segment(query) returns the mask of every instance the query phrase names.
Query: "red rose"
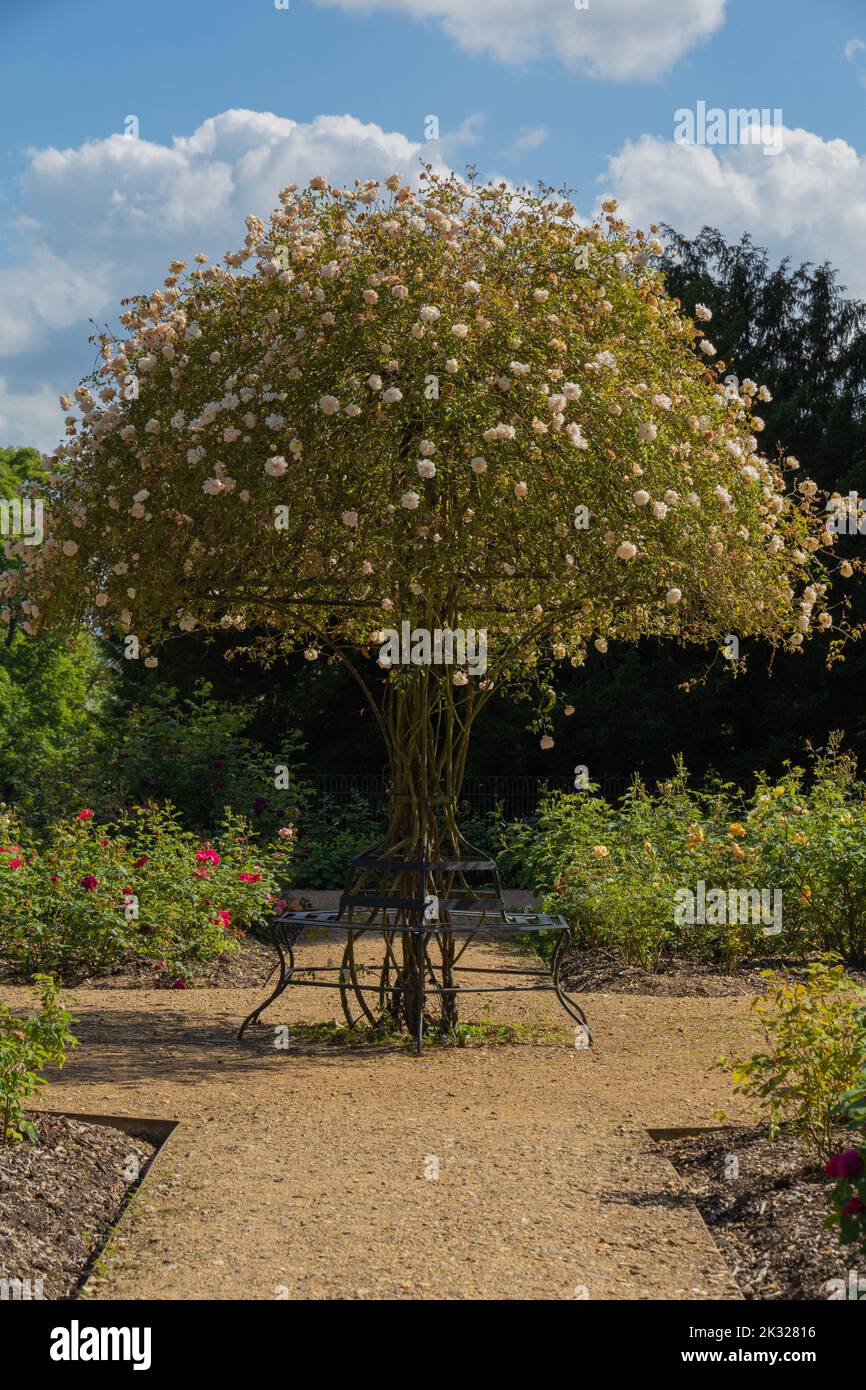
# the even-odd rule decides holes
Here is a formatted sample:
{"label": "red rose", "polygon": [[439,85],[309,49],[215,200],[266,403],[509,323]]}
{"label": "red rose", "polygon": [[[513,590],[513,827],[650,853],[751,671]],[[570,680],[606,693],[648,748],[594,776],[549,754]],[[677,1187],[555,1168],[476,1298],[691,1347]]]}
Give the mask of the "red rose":
{"label": "red rose", "polygon": [[245,872],[239,873],[239,880],[250,884],[258,882],[261,880],[261,874],[256,874]]}
{"label": "red rose", "polygon": [[8,868],[15,869],[22,866],[24,862],[22,858],[13,858],[6,861]]}
{"label": "red rose", "polygon": [[93,818],[94,812],[90,809],[83,809],[77,813],[75,820],[85,821]]}
{"label": "red rose", "polygon": [[149,855],[142,855],[135,861],[133,867],[137,869],[142,867],[149,862]]}
{"label": "red rose", "polygon": [[176,989],[184,989],[188,988],[188,987],[185,981],[181,979],[175,979],[171,984],[171,988]]}
{"label": "red rose", "polygon": [[98,885],[98,880],[93,874],[87,874],[82,877],[80,881],[80,886],[87,891],[92,891],[96,889]]}
{"label": "red rose", "polygon": [[850,1218],[857,1215],[866,1209],[866,1205],[859,1196],[853,1196],[841,1209],[841,1216],[844,1218]]}
{"label": "red rose", "polygon": [[860,1173],[864,1166],[863,1159],[858,1149],[854,1148],[831,1157],[825,1165],[825,1172],[827,1176],[839,1178],[846,1177],[853,1177]]}
{"label": "red rose", "polygon": [[196,861],[203,863],[210,863],[216,866],[220,864],[220,856],[214,849],[205,849],[196,852]]}

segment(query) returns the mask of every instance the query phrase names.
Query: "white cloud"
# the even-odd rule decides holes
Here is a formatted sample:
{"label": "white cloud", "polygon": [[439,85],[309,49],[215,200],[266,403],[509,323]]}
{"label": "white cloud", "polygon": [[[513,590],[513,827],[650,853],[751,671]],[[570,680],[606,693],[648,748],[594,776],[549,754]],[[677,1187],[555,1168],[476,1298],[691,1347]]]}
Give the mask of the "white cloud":
{"label": "white cloud", "polygon": [[[26,379],[26,373],[45,372],[39,360],[62,332],[80,326],[81,372],[92,362],[87,319],[114,318],[122,297],[156,288],[165,276],[169,260],[203,251],[216,260],[242,242],[246,214],[268,215],[282,186],[323,174],[337,184],[398,172],[414,178],[423,155],[439,168],[478,137],[479,117],[470,117],[458,130],[429,145],[348,115],[322,116],[302,123],[266,112],[230,110],[208,119],[190,135],[175,137],[170,146],[117,134],[73,148],[32,150],[21,182],[19,203],[4,230],[13,261],[0,270],[0,358],[18,360],[16,380],[4,379],[0,425],[0,444],[13,429],[17,441],[35,440],[45,448],[50,392]],[[77,383],[78,375],[59,384],[64,391]]]}
{"label": "white cloud", "polygon": [[382,10],[424,21],[436,21],[461,49],[473,55],[486,54],[510,64],[555,57],[571,68],[610,80],[651,80],[662,76],[690,49],[713,34],[724,21],[726,0],[589,0],[588,8],[578,8],[574,0],[316,0],[319,4],[362,13]]}
{"label": "white cloud", "polygon": [[840,270],[840,279],[852,294],[866,297],[866,271],[862,251],[866,229],[866,159],[842,139],[827,140],[804,130],[782,128],[780,152],[766,155],[759,144],[717,146],[681,144],[648,135],[627,144],[609,160],[603,188],[619,197],[627,221],[645,227],[650,222],[666,222],[690,237],[706,223],[718,227],[730,240],[749,230],[757,244],[767,245],[776,256],[788,254],[796,260],[828,261]]}
{"label": "white cloud", "polygon": [[531,128],[523,128],[515,141],[511,145],[509,153],[514,156],[520,156],[534,151],[544,144],[548,136],[548,131],[543,125]]}
{"label": "white cloud", "polygon": [[853,38],[846,43],[844,50],[844,56],[849,62],[853,60],[857,52],[866,49],[866,43],[862,40],[858,38]]}
{"label": "white cloud", "polygon": [[16,387],[11,385],[5,377],[0,377],[0,446],[34,446],[47,453],[52,449],[63,432],[63,415],[58,399],[60,388],[44,383],[31,386]]}

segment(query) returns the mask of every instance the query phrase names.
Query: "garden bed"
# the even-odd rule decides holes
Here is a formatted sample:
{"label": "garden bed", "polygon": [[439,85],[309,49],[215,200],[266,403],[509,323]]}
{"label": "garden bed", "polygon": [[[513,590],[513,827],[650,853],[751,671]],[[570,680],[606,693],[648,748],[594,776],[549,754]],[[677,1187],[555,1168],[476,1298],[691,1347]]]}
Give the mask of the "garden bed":
{"label": "garden bed", "polygon": [[[794,976],[805,970],[806,961],[777,957],[743,962],[732,972],[719,966],[683,957],[666,962],[657,972],[626,962],[615,954],[602,948],[572,948],[565,959],[563,970],[570,988],[583,993],[611,993],[676,997],[751,997],[763,993],[766,984],[760,973],[768,969],[789,971]],[[849,969],[847,973],[855,984],[866,985],[866,972]]]}
{"label": "garden bed", "polygon": [[[727,1127],[674,1137],[659,1131],[653,1135],[694,1201],[746,1300],[825,1300],[830,1297],[829,1280],[846,1280],[858,1262],[854,1249],[840,1246],[836,1231],[824,1225],[830,1210],[828,1198],[831,1184],[820,1170],[808,1165],[796,1140],[786,1134],[770,1143],[765,1127]],[[733,1156],[738,1160],[739,1177],[726,1177],[726,1167]]]}
{"label": "garden bed", "polygon": [[[0,1148],[0,1280],[24,1281],[29,1296],[64,1300],[74,1296],[95,1260],[128,1195],[156,1151],[155,1144],[108,1126],[57,1115],[41,1115],[36,1122],[39,1143],[20,1142]],[[129,1175],[135,1168],[139,1176],[130,1181]]]}

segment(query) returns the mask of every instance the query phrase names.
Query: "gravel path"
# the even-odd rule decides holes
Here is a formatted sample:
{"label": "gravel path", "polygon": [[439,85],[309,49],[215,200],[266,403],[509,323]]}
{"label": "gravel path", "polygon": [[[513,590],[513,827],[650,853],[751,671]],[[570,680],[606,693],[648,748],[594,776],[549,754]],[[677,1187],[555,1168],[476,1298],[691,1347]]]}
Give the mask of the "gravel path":
{"label": "gravel path", "polygon": [[[322,990],[291,990],[267,1014],[267,1024],[238,1045],[234,1029],[264,991],[259,987],[178,992],[79,989],[73,998],[81,1045],[45,1096],[48,1108],[180,1119],[181,1123],[126,1216],[89,1295],[106,1298],[547,1298],[733,1298],[739,1296],[719,1253],[669,1164],[645,1130],[712,1123],[719,1107],[738,1114],[725,1078],[709,1069],[720,1052],[750,1042],[748,1001],[731,998],[669,999],[597,994],[582,998],[597,1040],[592,1051],[536,1043],[428,1050],[421,1060],[400,1048],[350,1051],[318,1044],[290,1053],[274,1049],[272,1025],[336,1017],[333,994]],[[563,1015],[551,995],[493,996],[496,1020],[561,1023]],[[1,997],[23,1006],[26,992],[5,986]],[[464,1008],[464,1017],[481,1017],[483,995]],[[484,963],[487,948],[478,947],[474,963]]]}

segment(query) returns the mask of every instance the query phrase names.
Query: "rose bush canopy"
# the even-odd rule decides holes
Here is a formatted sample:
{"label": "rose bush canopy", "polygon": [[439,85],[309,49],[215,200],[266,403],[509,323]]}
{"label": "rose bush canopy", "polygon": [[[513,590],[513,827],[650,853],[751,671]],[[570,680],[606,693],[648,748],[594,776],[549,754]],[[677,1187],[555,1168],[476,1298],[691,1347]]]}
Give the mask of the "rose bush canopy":
{"label": "rose bush canopy", "polygon": [[127,337],[101,334],[101,365],[66,405],[67,437],[55,450],[44,546],[6,548],[23,559],[1,581],[8,611],[21,604],[26,631],[78,621],[134,636],[148,665],[172,632],[226,628],[266,660],[287,647],[369,653],[385,625],[487,629],[490,685],[549,657],[583,659],[588,646],[652,633],[706,644],[730,632],[796,647],[813,625],[832,626],[815,552],[832,542],[807,481],[791,503],[783,463],[760,455],[762,387],[723,379],[706,334],[710,312],[699,305],[697,324],[667,295],[653,261],[660,243],[626,227],[609,199],[602,225],[581,226],[567,200],[438,177],[427,169],[416,192],[397,178],[331,189],[323,179],[285,189],[268,227],[250,216],[245,246],[221,267],[174,262],[161,291],[132,300],[122,318]]}

